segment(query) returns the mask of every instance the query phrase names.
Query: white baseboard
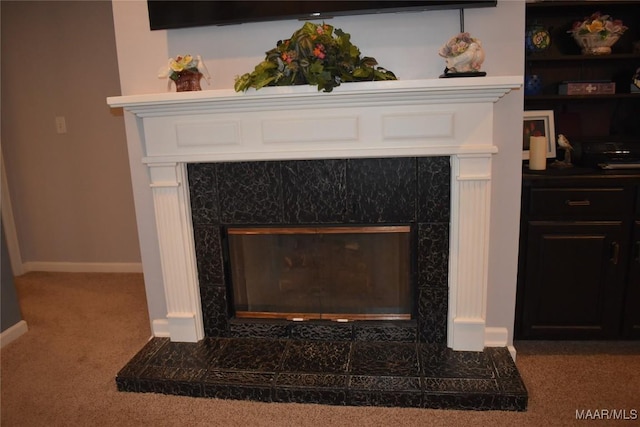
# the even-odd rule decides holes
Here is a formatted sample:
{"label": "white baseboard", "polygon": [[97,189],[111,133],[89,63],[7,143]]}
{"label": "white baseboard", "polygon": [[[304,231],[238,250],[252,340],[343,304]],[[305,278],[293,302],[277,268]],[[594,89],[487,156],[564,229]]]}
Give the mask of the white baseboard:
{"label": "white baseboard", "polygon": [[485,347],[507,347],[510,353],[512,358],[515,363],[516,357],[516,348],[512,345],[508,345],[508,329],[503,327],[485,327]]}
{"label": "white baseboard", "polygon": [[85,263],[63,262],[27,262],[23,263],[23,273],[36,271],[57,272],[94,273],[142,273],[142,263]]}
{"label": "white baseboard", "polygon": [[152,321],[152,333],[154,337],[163,337],[167,338],[170,337],[169,327],[169,323],[167,319],[156,319]]}
{"label": "white baseboard", "polygon": [[0,348],[2,348],[15,340],[21,336],[28,331],[27,321],[22,320],[10,327],[0,334]]}
{"label": "white baseboard", "polygon": [[508,345],[508,332],[507,328],[501,327],[485,327],[485,347],[504,347]]}

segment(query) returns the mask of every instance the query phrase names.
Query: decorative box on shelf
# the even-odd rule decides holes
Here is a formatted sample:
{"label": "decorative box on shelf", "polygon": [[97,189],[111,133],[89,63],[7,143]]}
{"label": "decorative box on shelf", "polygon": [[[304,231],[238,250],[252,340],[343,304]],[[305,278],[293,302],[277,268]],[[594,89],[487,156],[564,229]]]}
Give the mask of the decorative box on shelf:
{"label": "decorative box on shelf", "polygon": [[615,94],[615,82],[598,80],[599,81],[566,81],[560,84],[559,83],[558,95],[596,95]]}

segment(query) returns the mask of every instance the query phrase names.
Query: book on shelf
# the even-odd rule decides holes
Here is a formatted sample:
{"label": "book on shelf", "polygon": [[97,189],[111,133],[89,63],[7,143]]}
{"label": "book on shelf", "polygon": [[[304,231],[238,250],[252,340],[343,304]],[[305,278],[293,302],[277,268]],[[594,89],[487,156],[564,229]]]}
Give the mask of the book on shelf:
{"label": "book on shelf", "polygon": [[566,81],[560,84],[558,90],[558,95],[594,95],[615,94],[616,83],[608,80],[591,80],[589,81]]}

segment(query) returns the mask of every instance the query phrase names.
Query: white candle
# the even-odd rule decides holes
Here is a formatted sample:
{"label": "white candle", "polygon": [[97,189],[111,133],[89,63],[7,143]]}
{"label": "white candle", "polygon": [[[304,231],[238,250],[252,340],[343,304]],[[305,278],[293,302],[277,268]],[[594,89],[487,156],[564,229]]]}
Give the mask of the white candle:
{"label": "white candle", "polygon": [[547,138],[544,136],[531,136],[530,139],[529,162],[529,170],[546,170],[546,154]]}

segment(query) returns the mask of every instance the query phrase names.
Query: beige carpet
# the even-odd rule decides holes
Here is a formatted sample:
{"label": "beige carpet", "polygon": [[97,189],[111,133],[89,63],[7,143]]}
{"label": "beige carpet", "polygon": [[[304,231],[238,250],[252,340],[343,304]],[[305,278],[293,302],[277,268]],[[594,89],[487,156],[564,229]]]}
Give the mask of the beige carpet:
{"label": "beige carpet", "polygon": [[626,410],[629,417],[632,409],[640,412],[640,342],[601,343],[529,342],[518,343],[518,366],[530,394],[528,411],[523,413],[428,410],[405,408],[348,407],[297,404],[276,404],[117,392],[114,375],[144,344],[150,335],[142,277],[136,274],[30,273],[15,279],[23,314],[30,331],[1,350],[1,426],[324,426],[478,426],[640,425],[640,419],[623,421],[576,421],[576,410]]}

